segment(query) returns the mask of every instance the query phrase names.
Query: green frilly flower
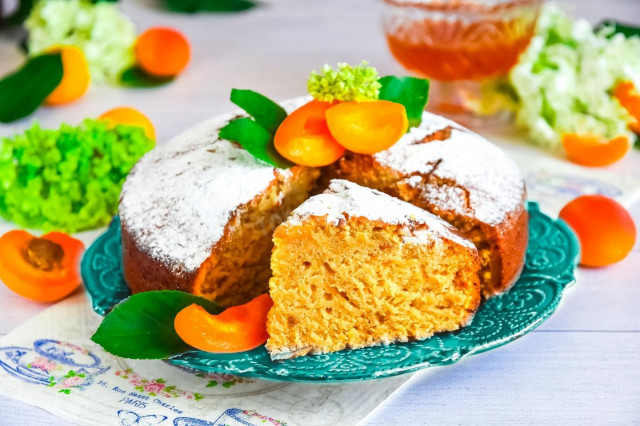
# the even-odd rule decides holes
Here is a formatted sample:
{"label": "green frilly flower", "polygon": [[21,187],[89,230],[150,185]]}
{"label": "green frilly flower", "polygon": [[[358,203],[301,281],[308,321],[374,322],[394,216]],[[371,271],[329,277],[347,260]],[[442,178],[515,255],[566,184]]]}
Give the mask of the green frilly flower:
{"label": "green frilly flower", "polygon": [[154,146],[154,142],[145,135],[141,127],[119,125],[109,130],[105,122],[87,119],[79,126],[63,125],[57,130],[43,129],[36,123],[24,133],[0,140],[0,215],[22,227],[69,232],[76,232],[106,225],[117,210],[120,191],[125,178],[137,160]]}
{"label": "green frilly flower", "polygon": [[337,71],[328,65],[324,66],[321,73],[312,71],[309,79],[307,85],[309,93],[317,100],[322,101],[366,101],[377,100],[381,86],[378,80],[379,76],[377,71],[374,67],[368,66],[368,62],[362,60],[361,64],[354,66],[344,63],[338,63]]}

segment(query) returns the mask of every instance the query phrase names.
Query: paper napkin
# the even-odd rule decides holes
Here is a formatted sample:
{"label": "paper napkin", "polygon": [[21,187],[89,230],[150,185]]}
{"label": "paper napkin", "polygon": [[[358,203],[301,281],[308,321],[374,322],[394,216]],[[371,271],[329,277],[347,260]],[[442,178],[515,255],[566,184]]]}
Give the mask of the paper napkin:
{"label": "paper napkin", "polygon": [[40,407],[60,417],[82,425],[157,425],[167,426],[260,425],[349,425],[356,424],[408,379],[409,375],[366,382],[339,384],[306,384],[248,379],[222,374],[205,374],[180,369],[160,361],[128,360],[115,357],[105,352],[89,339],[100,323],[100,317],[92,311],[85,295],[79,294],[46,310],[0,339],[0,394]]}

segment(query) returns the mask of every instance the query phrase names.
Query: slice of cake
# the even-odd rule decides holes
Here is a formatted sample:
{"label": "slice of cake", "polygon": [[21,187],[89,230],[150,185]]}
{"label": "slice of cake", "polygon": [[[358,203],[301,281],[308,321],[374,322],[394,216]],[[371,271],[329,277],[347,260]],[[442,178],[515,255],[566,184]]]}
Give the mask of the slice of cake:
{"label": "slice of cake", "polygon": [[277,228],[273,237],[275,245],[271,260],[273,276],[270,281],[270,294],[275,304],[269,313],[267,326],[269,337],[266,346],[273,359],[282,359],[313,353],[321,353],[414,339],[424,339],[438,332],[455,330],[467,324],[472,318],[481,298],[478,274],[480,263],[477,250],[471,242],[461,237],[455,229],[442,220],[426,211],[377,191],[342,180],[333,180],[325,193],[310,198],[293,211],[289,219]]}

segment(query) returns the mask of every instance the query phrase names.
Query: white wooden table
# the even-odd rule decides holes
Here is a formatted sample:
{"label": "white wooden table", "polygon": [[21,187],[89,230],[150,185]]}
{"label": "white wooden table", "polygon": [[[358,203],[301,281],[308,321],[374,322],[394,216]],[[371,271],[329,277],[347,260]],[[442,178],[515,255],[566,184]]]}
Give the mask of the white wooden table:
{"label": "white wooden table", "polygon": [[[604,269],[580,269],[578,283],[569,293],[559,311],[537,330],[503,348],[470,358],[454,366],[420,372],[366,419],[366,424],[640,424],[640,248],[638,244],[633,253],[620,264]],[[24,129],[36,118],[46,127],[56,127],[63,121],[74,123],[119,105],[133,106],[147,114],[155,122],[159,143],[192,125],[231,108],[228,98],[230,87],[255,89],[276,99],[283,99],[304,93],[307,73],[325,63],[371,61],[383,74],[404,72],[388,53],[380,27],[380,2],[364,0],[333,0],[313,1],[289,0],[267,1],[259,10],[237,15],[177,15],[158,10],[158,2],[151,0],[125,1],[121,8],[136,21],[139,30],[154,25],[169,25],[181,29],[192,42],[193,60],[186,72],[168,86],[149,90],[114,87],[92,87],[87,96],[73,105],[40,109],[32,117],[10,125],[0,125],[0,135],[8,135]],[[640,0],[576,0],[564,2],[578,15],[597,21],[606,16],[640,24]],[[47,307],[26,301],[0,286],[0,336]],[[62,425],[67,423],[51,417],[41,410],[3,397],[0,401],[0,424]],[[13,69],[22,61],[14,40],[4,35],[0,37],[0,74]],[[640,177],[640,154],[635,152],[611,169]],[[630,210],[640,226],[640,204]]]}

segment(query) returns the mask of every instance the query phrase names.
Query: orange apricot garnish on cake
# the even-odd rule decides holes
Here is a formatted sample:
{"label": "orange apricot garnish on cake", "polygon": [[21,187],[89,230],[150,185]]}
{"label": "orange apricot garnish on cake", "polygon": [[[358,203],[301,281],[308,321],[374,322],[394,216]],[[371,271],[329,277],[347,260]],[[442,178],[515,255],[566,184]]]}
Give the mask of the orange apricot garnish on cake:
{"label": "orange apricot garnish on cake", "polygon": [[118,124],[141,127],[144,131],[145,135],[150,139],[155,140],[155,130],[153,125],[149,118],[136,109],[129,107],[119,107],[110,110],[102,114],[99,118],[99,120],[103,120],[109,123],[109,127],[114,127]]}
{"label": "orange apricot garnish on cake", "polygon": [[639,92],[632,81],[624,81],[617,85],[614,91],[614,96],[627,111],[631,117],[632,121],[629,126],[631,130],[637,133],[640,133],[640,90]]}
{"label": "orange apricot garnish on cake", "polygon": [[207,352],[222,353],[231,353],[247,351],[255,348],[265,343],[268,337],[266,329],[267,315],[273,304],[269,294],[263,294],[244,304],[229,308],[217,315],[210,314],[201,306],[193,304],[183,309],[176,315],[174,323],[175,331],[184,342],[193,347]]}
{"label": "orange apricot garnish on cake", "polygon": [[562,138],[563,145],[567,156],[572,162],[585,166],[589,166],[596,167],[609,165],[621,159],[630,150],[630,143],[627,135],[621,135],[609,140],[604,140],[598,136],[571,134],[564,134]]}
{"label": "orange apricot garnish on cake", "polygon": [[337,142],[329,130],[325,116],[326,112],[333,104],[329,102],[313,100],[294,111],[281,123],[276,132],[274,141],[275,147],[279,154],[298,165],[317,167],[325,166],[333,163],[344,155],[345,148]]}
{"label": "orange apricot garnish on cake", "polygon": [[154,27],[147,30],[140,35],[135,45],[135,52],[137,63],[143,70],[149,74],[160,77],[170,77],[179,74],[186,66],[190,59],[190,48],[189,43],[185,36],[176,30],[168,27]]}
{"label": "orange apricot garnish on cake", "polygon": [[89,67],[83,52],[78,48],[74,46],[56,46],[46,51],[49,53],[60,53],[63,67],[63,77],[58,85],[48,96],[44,101],[46,105],[59,105],[68,103],[76,100],[82,96],[87,91],[90,81]]}
{"label": "orange apricot garnish on cake", "polygon": [[365,102],[355,102],[355,101],[340,103],[328,109],[326,113],[327,123],[329,130],[338,143],[352,152],[371,155],[389,148],[393,145],[408,131],[408,121],[405,107],[401,104],[383,100]]}
{"label": "orange apricot garnish on cake", "polygon": [[0,279],[6,286],[19,295],[38,302],[52,302],[60,300],[75,290],[82,283],[79,268],[81,257],[84,251],[84,246],[82,242],[64,233],[58,232],[51,232],[39,237],[35,237],[27,232],[20,230],[14,230],[4,234],[0,239]]}
{"label": "orange apricot garnish on cake", "polygon": [[577,198],[565,205],[559,215],[575,232],[580,242],[581,250],[580,264],[584,266],[597,267],[606,266],[617,262],[625,258],[633,248],[636,240],[636,228],[632,218],[626,209],[613,199],[600,195],[585,195]]}

